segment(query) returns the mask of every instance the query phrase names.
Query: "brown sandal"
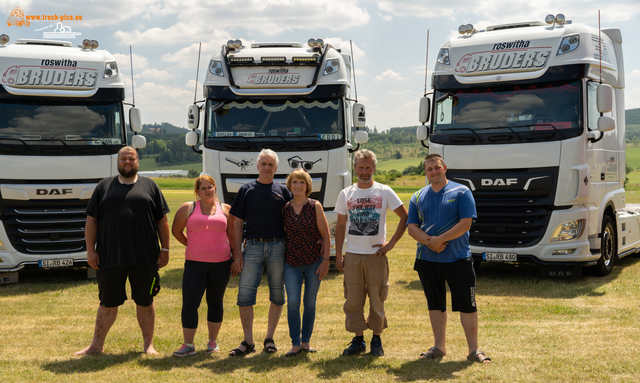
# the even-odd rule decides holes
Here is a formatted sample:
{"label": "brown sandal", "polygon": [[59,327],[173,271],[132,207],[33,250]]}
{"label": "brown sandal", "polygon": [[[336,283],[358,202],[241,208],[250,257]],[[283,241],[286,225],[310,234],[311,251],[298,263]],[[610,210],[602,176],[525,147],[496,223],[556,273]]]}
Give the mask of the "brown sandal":
{"label": "brown sandal", "polygon": [[482,351],[475,351],[470,353],[467,357],[469,361],[481,363],[485,363],[485,361],[490,362],[491,362],[491,358],[487,357],[485,353]]}
{"label": "brown sandal", "polygon": [[430,360],[439,359],[445,356],[445,353],[439,349],[435,347],[432,347],[426,352],[420,354],[421,359],[426,360]]}

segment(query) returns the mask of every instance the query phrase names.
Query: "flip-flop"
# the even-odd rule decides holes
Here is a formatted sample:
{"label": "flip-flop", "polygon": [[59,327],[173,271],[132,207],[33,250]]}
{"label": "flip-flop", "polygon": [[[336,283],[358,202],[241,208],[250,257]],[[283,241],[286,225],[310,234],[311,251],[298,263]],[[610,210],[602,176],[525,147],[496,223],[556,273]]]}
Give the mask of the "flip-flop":
{"label": "flip-flop", "polygon": [[426,360],[430,360],[437,359],[441,358],[445,356],[445,353],[439,349],[435,347],[432,347],[426,352],[420,354],[421,359]]}
{"label": "flip-flop", "polygon": [[482,351],[475,351],[470,353],[467,357],[468,360],[474,362],[483,363],[486,361],[491,362],[491,358],[487,357],[485,353]]}

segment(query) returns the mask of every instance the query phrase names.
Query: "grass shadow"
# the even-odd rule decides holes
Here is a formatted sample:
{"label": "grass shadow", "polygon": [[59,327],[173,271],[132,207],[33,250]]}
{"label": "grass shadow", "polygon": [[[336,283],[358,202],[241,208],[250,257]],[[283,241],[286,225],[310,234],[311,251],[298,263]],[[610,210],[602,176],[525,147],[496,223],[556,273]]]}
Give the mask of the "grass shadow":
{"label": "grass shadow", "polygon": [[42,369],[55,374],[66,375],[72,375],[80,373],[89,373],[102,371],[117,365],[125,364],[145,354],[138,352],[129,352],[124,354],[91,354],[80,357],[76,357],[62,361],[49,362],[41,365]]}
{"label": "grass shadow", "polygon": [[361,371],[376,369],[385,370],[389,369],[389,365],[382,363],[373,363],[379,360],[379,358],[368,354],[361,354],[346,357],[342,356],[339,356],[332,359],[327,359],[320,361],[316,361],[309,363],[310,369],[318,369],[321,371],[317,374],[317,378],[322,379],[331,380],[340,378],[345,372],[359,370],[363,370]]}
{"label": "grass shadow", "polygon": [[459,377],[456,374],[465,369],[471,367],[474,363],[467,361],[456,361],[440,362],[433,360],[429,361],[423,360],[415,360],[403,364],[399,367],[395,368],[390,368],[387,372],[394,375],[399,380],[405,382],[432,380],[438,380],[436,381],[457,379]]}
{"label": "grass shadow", "polygon": [[3,296],[14,296],[35,294],[50,291],[57,291],[67,288],[96,283],[96,279],[89,279],[87,276],[87,268],[64,268],[55,270],[35,269],[27,269],[19,272],[19,282],[15,284],[0,285],[0,290]]}
{"label": "grass shadow", "polygon": [[170,355],[159,358],[152,358],[140,360],[138,364],[142,366],[145,366],[156,371],[169,371],[175,368],[193,367],[194,366],[205,362],[211,359],[211,355],[206,350],[197,352],[196,354],[185,357],[177,357]]}

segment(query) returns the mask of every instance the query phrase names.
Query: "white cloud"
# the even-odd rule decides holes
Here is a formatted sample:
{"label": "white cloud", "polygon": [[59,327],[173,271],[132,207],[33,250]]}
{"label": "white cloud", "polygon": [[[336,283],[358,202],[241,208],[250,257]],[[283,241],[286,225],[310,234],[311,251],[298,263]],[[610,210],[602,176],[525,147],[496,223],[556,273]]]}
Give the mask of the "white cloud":
{"label": "white cloud", "polygon": [[388,22],[391,22],[393,18],[393,15],[384,15],[380,13],[378,13],[378,17],[379,16],[383,19]]}
{"label": "white cloud", "polygon": [[[398,17],[444,18],[460,20],[462,22],[471,22],[477,27],[483,28],[488,25],[497,24],[513,21],[532,20],[542,20],[548,14],[564,13],[568,20],[576,20],[593,25],[597,25],[597,10],[601,10],[601,18],[603,22],[609,22],[628,21],[640,14],[640,3],[636,0],[617,0],[613,2],[603,2],[596,0],[564,0],[559,8],[558,2],[548,1],[511,0],[507,1],[485,0],[460,0],[455,3],[428,1],[417,2],[413,0],[383,0],[377,2],[378,8],[382,11]],[[480,23],[477,18],[485,18]]]}
{"label": "white cloud", "polygon": [[[126,55],[118,53],[114,53],[113,55],[117,62],[119,68],[122,73],[126,73],[130,75],[131,71],[131,64],[130,55]],[[137,54],[133,54],[133,61],[134,75],[149,66],[149,60],[145,57]]]}
{"label": "white cloud", "polygon": [[165,70],[160,70],[152,68],[145,68],[140,75],[141,77],[146,78],[158,80],[170,79],[174,77],[171,73]]}
{"label": "white cloud", "polygon": [[150,82],[146,82],[136,88],[136,104],[143,112],[143,120],[145,123],[162,122],[168,122],[174,125],[182,127],[186,126],[186,114],[187,108],[193,101],[193,87],[190,89],[185,85],[178,87],[164,85],[160,85]]}
{"label": "white cloud", "polygon": [[[365,59],[365,52],[359,47],[357,43],[353,42],[351,45],[351,41],[345,40],[339,38],[333,37],[329,38],[324,39],[325,42],[331,45],[336,48],[341,49],[343,53],[351,52],[351,46],[353,46],[353,59],[356,60]],[[356,69],[357,65],[358,61],[356,61]]]}
{"label": "white cloud", "polygon": [[397,81],[405,79],[398,73],[390,69],[388,69],[379,75],[374,77],[373,80],[374,81],[392,80]]}
{"label": "white cloud", "polygon": [[289,31],[327,29],[335,31],[342,31],[352,27],[364,25],[371,19],[366,9],[358,7],[358,0],[345,0],[340,2],[331,0],[230,0],[223,2],[216,0],[205,0],[185,7],[182,1],[180,6],[166,7],[154,12],[167,16],[175,17],[178,21],[166,28],[156,26],[149,28],[141,26],[132,31],[118,31],[115,35],[121,42],[129,44],[165,44],[199,40],[203,37],[241,27],[261,35],[273,35]]}

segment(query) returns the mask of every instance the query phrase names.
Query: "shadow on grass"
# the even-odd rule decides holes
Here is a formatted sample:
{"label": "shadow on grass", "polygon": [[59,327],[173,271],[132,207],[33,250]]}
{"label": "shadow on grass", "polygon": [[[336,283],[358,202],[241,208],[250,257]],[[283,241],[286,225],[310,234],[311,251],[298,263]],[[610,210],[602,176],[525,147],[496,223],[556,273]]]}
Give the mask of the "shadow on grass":
{"label": "shadow on grass", "polygon": [[27,269],[19,272],[19,282],[15,284],[0,285],[0,290],[3,296],[10,296],[27,295],[50,291],[64,290],[66,288],[77,287],[83,285],[96,283],[96,279],[89,279],[87,276],[87,268],[62,268],[60,269]]}
{"label": "shadow on grass", "polygon": [[473,365],[473,362],[463,361],[456,361],[444,362],[420,360],[415,360],[403,364],[397,368],[390,368],[388,371],[389,374],[393,374],[399,380],[405,382],[433,380],[448,380],[458,378],[455,374]]}
{"label": "shadow on grass", "polygon": [[205,351],[198,351],[195,355],[191,355],[186,357],[176,357],[171,355],[159,358],[158,357],[142,359],[138,361],[138,365],[147,367],[156,371],[169,371],[176,368],[192,367],[210,360],[212,355]]}
{"label": "shadow on grass", "polygon": [[380,359],[369,354],[362,354],[345,357],[341,356],[331,359],[313,362],[309,363],[310,368],[314,369],[318,369],[321,371],[317,374],[317,378],[330,380],[340,378],[345,372],[361,370],[363,371],[380,370],[385,370],[389,369],[389,365],[382,363],[372,363]]}
{"label": "shadow on grass", "polygon": [[[551,298],[562,298],[569,299],[584,296],[601,296],[606,293],[599,291],[601,287],[610,283],[619,277],[620,273],[626,268],[634,266],[640,262],[640,257],[629,256],[615,261],[613,269],[610,274],[604,277],[596,276],[591,269],[583,269],[583,277],[547,277],[541,276],[538,266],[531,264],[506,264],[484,262],[477,272],[477,291],[479,295],[502,296],[517,296]],[[398,280],[395,284],[409,290],[422,290],[422,286],[416,273],[414,280]]]}
{"label": "shadow on grass", "polygon": [[141,352],[129,352],[124,354],[92,354],[79,357],[74,357],[68,360],[45,363],[41,365],[42,369],[57,374],[65,375],[68,374],[89,373],[102,371],[117,365],[125,364],[143,355]]}

